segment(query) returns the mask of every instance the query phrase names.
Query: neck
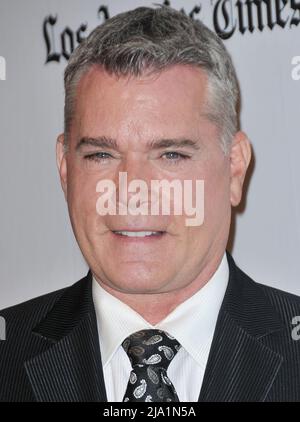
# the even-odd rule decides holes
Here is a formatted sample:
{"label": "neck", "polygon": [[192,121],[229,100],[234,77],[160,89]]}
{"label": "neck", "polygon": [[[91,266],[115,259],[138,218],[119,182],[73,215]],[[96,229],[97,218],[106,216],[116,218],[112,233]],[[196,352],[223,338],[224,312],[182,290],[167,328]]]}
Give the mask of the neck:
{"label": "neck", "polygon": [[97,280],[100,285],[108,292],[130,307],[143,317],[148,322],[152,325],[155,325],[161,321],[175,309],[179,305],[194,295],[198,291],[206,285],[216,271],[223,257],[219,256],[203,269],[199,275],[191,282],[188,285],[170,292],[157,293],[131,294],[121,292]]}

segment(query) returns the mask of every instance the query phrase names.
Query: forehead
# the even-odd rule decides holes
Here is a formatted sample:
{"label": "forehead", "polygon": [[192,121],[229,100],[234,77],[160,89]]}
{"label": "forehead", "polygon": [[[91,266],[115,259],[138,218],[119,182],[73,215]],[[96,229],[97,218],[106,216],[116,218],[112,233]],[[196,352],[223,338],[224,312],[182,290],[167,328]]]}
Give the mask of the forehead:
{"label": "forehead", "polygon": [[99,131],[110,132],[105,134],[117,137],[126,133],[132,132],[133,128],[144,136],[147,131],[159,131],[158,136],[164,135],[161,131],[169,131],[165,135],[175,135],[172,131],[176,132],[198,125],[203,117],[207,102],[207,74],[200,68],[184,65],[176,65],[152,75],[145,74],[138,77],[132,76],[118,76],[108,73],[99,66],[92,67],[81,79],[78,85],[76,95],[74,122],[76,129],[81,132],[89,131],[96,132],[87,134],[93,136],[103,135]]}

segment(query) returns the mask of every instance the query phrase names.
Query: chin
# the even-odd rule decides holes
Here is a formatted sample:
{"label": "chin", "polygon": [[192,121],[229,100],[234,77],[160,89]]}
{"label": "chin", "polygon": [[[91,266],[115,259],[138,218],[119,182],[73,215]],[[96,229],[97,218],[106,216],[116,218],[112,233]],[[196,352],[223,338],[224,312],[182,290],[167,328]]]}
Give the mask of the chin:
{"label": "chin", "polygon": [[136,294],[149,293],[154,293],[162,290],[166,282],[162,279],[160,279],[157,275],[151,274],[153,275],[148,274],[147,276],[140,276],[135,272],[126,271],[118,274],[114,274],[110,279],[110,286],[124,293]]}

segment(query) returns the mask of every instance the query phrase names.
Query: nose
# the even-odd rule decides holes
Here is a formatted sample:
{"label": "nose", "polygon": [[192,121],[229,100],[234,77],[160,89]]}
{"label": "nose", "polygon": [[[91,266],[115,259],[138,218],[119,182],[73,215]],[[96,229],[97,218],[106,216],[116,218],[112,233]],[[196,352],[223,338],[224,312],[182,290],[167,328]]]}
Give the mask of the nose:
{"label": "nose", "polygon": [[142,154],[138,153],[133,153],[127,155],[119,166],[119,173],[117,176],[116,190],[118,203],[127,206],[133,196],[138,194],[140,206],[147,206],[151,198],[151,179],[152,181],[154,176],[150,164],[146,158],[142,157]]}

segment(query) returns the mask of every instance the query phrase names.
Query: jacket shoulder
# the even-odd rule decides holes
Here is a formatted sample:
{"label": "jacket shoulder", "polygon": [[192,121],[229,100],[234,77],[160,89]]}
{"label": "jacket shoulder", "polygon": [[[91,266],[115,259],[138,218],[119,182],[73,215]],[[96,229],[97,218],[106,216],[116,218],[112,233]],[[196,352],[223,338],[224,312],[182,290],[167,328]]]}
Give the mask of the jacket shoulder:
{"label": "jacket shoulder", "polygon": [[[46,351],[49,346],[49,342],[45,342],[42,336],[34,335],[34,330],[60,303],[65,316],[69,314],[71,305],[75,300],[75,304],[79,302],[86,276],[72,285],[40,296],[16,305],[7,308],[0,311],[0,317],[4,318],[5,326],[5,338],[0,343],[0,402],[5,401],[36,401],[26,373],[25,362],[37,355]],[[65,322],[59,316],[55,322],[58,328]]]}
{"label": "jacket shoulder", "polygon": [[[26,321],[26,325],[32,325],[31,322],[33,323],[43,317],[59,298],[64,292],[67,288],[63,288],[40,296],[39,296],[15,305],[8,307],[4,309],[0,310],[0,315],[5,319],[6,323],[13,324],[15,323],[23,325]],[[21,323],[23,319],[24,323]]]}
{"label": "jacket shoulder", "polygon": [[262,284],[257,283],[258,286],[269,300],[274,308],[278,312],[285,322],[290,323],[292,319],[296,316],[300,316],[300,297],[295,294]]}
{"label": "jacket shoulder", "polygon": [[77,286],[79,287],[85,279],[87,277],[84,277],[72,285],[53,291],[12,306],[0,310],[0,317],[4,318],[6,325],[6,329],[10,331],[13,338],[21,330],[30,330],[41,320],[45,317],[55,304],[64,294],[64,293],[70,289],[76,290]]}
{"label": "jacket shoulder", "polygon": [[260,294],[265,297],[272,306],[272,307],[284,318],[285,322],[287,317],[290,323],[290,316],[300,315],[300,297],[297,295],[274,287],[255,281],[244,272],[238,267],[237,268],[238,273],[240,273],[240,277],[251,286],[251,284],[254,290],[260,291]]}

